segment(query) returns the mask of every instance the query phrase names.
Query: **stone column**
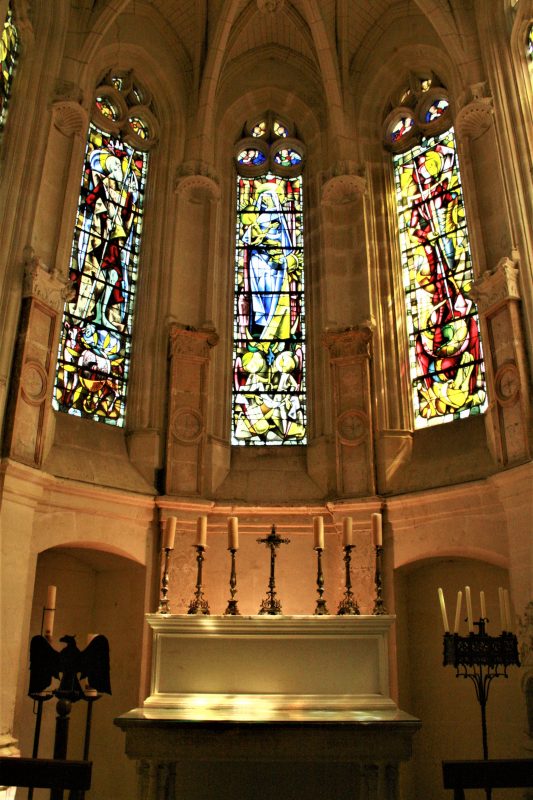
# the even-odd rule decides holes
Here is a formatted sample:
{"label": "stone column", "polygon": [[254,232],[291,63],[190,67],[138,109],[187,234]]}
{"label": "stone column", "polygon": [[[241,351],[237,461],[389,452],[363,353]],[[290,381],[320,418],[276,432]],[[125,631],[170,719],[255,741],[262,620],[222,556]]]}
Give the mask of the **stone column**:
{"label": "stone column", "polygon": [[205,420],[207,401],[207,377],[209,362],[210,348],[217,344],[218,336],[214,330],[197,330],[173,323],[170,332],[170,374],[169,385],[170,391],[166,462],[166,493],[171,495],[194,496],[202,493],[204,482],[204,460],[206,425]]}
{"label": "stone column", "polygon": [[530,455],[528,432],[530,410],[529,405],[529,379],[520,314],[519,271],[514,262],[504,257],[493,271],[488,271],[475,283],[471,293],[477,303],[481,324],[486,364],[489,405],[487,416],[487,431],[490,448],[496,461],[503,466],[518,464],[528,459]]}
{"label": "stone column", "polygon": [[34,467],[41,467],[48,439],[48,428],[52,413],[51,398],[56,366],[58,333],[68,285],[56,272],[50,272],[29,247],[26,254],[25,275],[20,323],[11,383],[4,450],[4,454],[15,460]]}
{"label": "stone column", "polygon": [[337,489],[339,497],[371,495],[375,493],[373,454],[373,438],[372,411],[370,387],[370,361],[371,331],[366,327],[356,327],[341,331],[330,331],[323,338],[329,353],[334,411]]}

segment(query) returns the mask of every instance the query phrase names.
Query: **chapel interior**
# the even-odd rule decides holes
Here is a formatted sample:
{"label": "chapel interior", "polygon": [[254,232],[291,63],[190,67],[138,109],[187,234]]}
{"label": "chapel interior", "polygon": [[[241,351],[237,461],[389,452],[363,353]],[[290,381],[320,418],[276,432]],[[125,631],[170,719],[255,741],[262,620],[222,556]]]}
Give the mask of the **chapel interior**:
{"label": "chapel interior", "polygon": [[[533,0],[2,0],[0,144],[0,471],[1,603],[0,755],[31,756],[36,712],[28,693],[30,639],[40,634],[50,585],[57,588],[51,645],[74,633],[81,649],[95,631],[109,639],[112,693],[95,703],[91,741],[92,800],[157,797],[137,788],[140,772],[114,719],[142,705],[151,690],[152,632],[145,619],[161,603],[162,543],[172,517],[176,526],[167,575],[170,614],[186,615],[198,580],[195,544],[199,517],[208,527],[202,583],[212,616],[224,615],[229,596],[228,518],[238,518],[237,595],[241,616],[256,616],[268,585],[269,554],[260,540],[272,530],[291,541],[276,550],[276,587],[284,618],[314,615],[317,598],[316,518],[322,518],[324,598],[335,616],[345,590],[344,524],[350,518],[352,588],[362,618],[373,613],[376,587],[371,515],[382,515],[382,600],[392,620],[388,637],[390,695],[397,707],[420,722],[410,753],[381,799],[445,800],[441,761],[481,758],[480,717],[473,686],[442,663],[443,623],[437,590],[442,589],[451,623],[461,590],[460,631],[466,636],[465,586],[469,586],[476,621],[483,591],[489,633],[500,634],[501,597],[507,597],[508,628],[516,635],[521,664],[493,682],[486,716],[491,757],[533,758],[533,572],[530,380],[533,357]],[[81,758],[85,720],[79,703],[72,710],[68,758]],[[39,756],[52,755],[55,715],[49,702],[43,714]],[[339,668],[332,655],[319,677],[325,690]],[[210,777],[224,799],[228,774],[213,770]],[[320,796],[345,800],[333,783]],[[494,798],[532,797],[516,789]],[[261,657],[246,668],[261,674]],[[248,774],[245,763],[230,773]]]}

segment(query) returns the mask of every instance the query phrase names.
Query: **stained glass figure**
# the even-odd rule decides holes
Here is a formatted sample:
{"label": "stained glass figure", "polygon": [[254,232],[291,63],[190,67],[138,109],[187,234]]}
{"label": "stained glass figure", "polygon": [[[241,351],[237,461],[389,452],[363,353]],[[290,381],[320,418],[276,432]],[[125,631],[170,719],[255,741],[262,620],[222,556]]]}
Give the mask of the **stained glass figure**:
{"label": "stained glass figure", "polygon": [[425,122],[428,123],[433,121],[439,118],[446,110],[449,106],[449,102],[444,98],[439,98],[434,101],[429,107],[426,112],[425,117]]}
{"label": "stained glass figure", "polygon": [[237,156],[237,160],[239,164],[246,165],[260,165],[266,162],[266,156],[262,151],[252,148],[248,148],[241,151]]}
{"label": "stained glass figure", "polygon": [[283,178],[269,173],[258,178],[237,177],[238,215],[236,237],[236,251],[233,380],[233,412],[232,443],[236,445],[262,444],[289,445],[305,444],[306,439],[304,294],[303,263],[302,177]]}
{"label": "stained glass figure", "polygon": [[533,26],[532,24],[529,28],[527,38],[527,53],[530,60],[533,61]]}
{"label": "stained glass figure", "polygon": [[114,121],[119,120],[119,113],[114,104],[107,97],[103,96],[98,96],[95,102],[96,106],[102,115]]}
{"label": "stained glass figure", "polygon": [[142,139],[147,139],[149,135],[149,130],[147,125],[140,118],[132,116],[129,119],[130,124],[135,134]]}
{"label": "stained glass figure", "polygon": [[402,116],[396,123],[392,128],[391,133],[391,139],[393,142],[398,140],[408,133],[414,124],[414,119],[410,116]]}
{"label": "stained glass figure", "polygon": [[134,304],[143,212],[143,203],[148,155],[134,149],[116,137],[90,124],[71,257],[70,273],[72,296],[65,306],[53,400],[54,408],[73,415],[95,419],[123,427],[125,416],[125,398],[131,350],[132,314]]}
{"label": "stained glass figure", "polygon": [[288,131],[286,126],[278,120],[275,120],[273,124],[273,130],[275,138],[286,138],[288,135]]}
{"label": "stained glass figure", "polygon": [[266,120],[261,120],[260,122],[256,123],[253,127],[251,131],[251,135],[256,138],[264,136],[266,132],[267,128],[267,124]]}
{"label": "stained glass figure", "polygon": [[19,47],[19,38],[17,29],[14,23],[11,0],[8,1],[7,13],[0,41],[0,67],[1,71],[0,82],[0,133],[5,124],[14,70],[16,65]]}
{"label": "stained glass figure", "polygon": [[438,137],[423,139],[421,143],[394,158],[396,192],[399,216],[407,324],[410,346],[410,362],[415,414],[415,426],[419,428],[483,412],[487,404],[478,317],[475,305],[468,295],[473,276],[454,132],[450,129]]}
{"label": "stained glass figure", "polygon": [[301,162],[302,158],[300,154],[295,150],[291,148],[284,148],[279,150],[275,153],[274,158],[275,163],[284,166],[296,166]]}

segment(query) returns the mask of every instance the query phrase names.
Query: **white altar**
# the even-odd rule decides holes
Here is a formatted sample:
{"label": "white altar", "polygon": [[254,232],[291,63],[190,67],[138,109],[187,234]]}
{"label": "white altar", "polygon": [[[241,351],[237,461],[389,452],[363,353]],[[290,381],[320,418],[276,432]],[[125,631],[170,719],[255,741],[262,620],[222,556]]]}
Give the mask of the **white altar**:
{"label": "white altar", "polygon": [[126,733],[126,754],[139,762],[139,800],[222,800],[227,797],[260,799],[275,794],[282,800],[319,797],[323,800],[397,800],[399,763],[411,757],[411,739],[421,723],[398,709],[389,694],[388,635],[395,618],[388,616],[263,616],[233,617],[148,614],[147,620],[154,634],[150,695],[141,706],[115,720]]}

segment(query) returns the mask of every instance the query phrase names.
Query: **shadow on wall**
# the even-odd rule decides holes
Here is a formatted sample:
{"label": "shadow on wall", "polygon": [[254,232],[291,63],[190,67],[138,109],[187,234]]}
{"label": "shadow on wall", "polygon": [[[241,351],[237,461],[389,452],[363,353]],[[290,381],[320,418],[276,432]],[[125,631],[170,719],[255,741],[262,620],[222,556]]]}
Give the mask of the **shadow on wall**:
{"label": "shadow on wall", "polygon": [[[125,757],[123,734],[113,724],[113,718],[138,705],[144,605],[145,568],[137,563],[116,554],[98,550],[73,547],[59,547],[42,552],[38,557],[33,600],[30,637],[40,633],[42,612],[49,584],[57,586],[56,609],[52,644],[57,651],[65,645],[58,640],[65,634],[76,634],[78,647],[82,650],[86,647],[88,633],[100,633],[108,637],[110,648],[112,696],[104,695],[94,706],[89,758],[94,762],[92,788],[86,799],[115,800],[120,797],[134,797],[136,790],[134,764]],[[73,705],[70,727],[68,758],[82,759],[87,704],[81,701]],[[35,724],[31,698],[24,697],[22,707],[18,709],[17,724],[22,755],[31,757]],[[39,757],[52,758],[55,724],[55,699],[44,704]],[[34,800],[45,800],[49,793],[45,790],[35,790]]]}

